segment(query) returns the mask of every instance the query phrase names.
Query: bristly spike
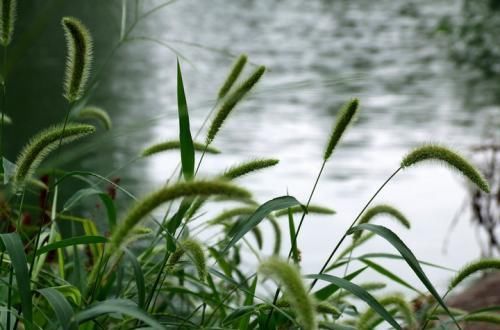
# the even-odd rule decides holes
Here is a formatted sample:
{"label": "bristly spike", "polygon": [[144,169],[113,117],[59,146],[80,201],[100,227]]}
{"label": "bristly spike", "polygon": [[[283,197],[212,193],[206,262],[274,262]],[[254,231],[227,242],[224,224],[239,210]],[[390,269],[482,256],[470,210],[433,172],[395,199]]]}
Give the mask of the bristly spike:
{"label": "bristly spike", "polygon": [[449,287],[448,287],[450,291],[457,286],[464,280],[476,272],[485,270],[492,269],[500,270],[500,259],[486,258],[471,263],[462,268],[450,282]]}
{"label": "bristly spike", "polygon": [[277,165],[280,161],[276,159],[255,159],[229,168],[222,174],[221,178],[232,180],[253,172],[270,167]]}
{"label": "bristly spike", "polygon": [[457,170],[466,177],[480,189],[488,194],[491,191],[488,183],[481,173],[470,163],[462,156],[446,147],[434,144],[426,144],[415,149],[405,156],[401,162],[401,168],[406,168],[424,161],[433,161],[442,162]]}
{"label": "bristly spike", "polygon": [[218,98],[219,100],[225,97],[225,96],[229,91],[232,87],[238,78],[242,71],[247,61],[247,55],[243,54],[236,59],[230,72],[220,89],[218,93]]}
{"label": "bristly spike", "polygon": [[93,58],[93,44],[91,34],[85,25],[79,20],[73,17],[65,17],[61,20],[65,35],[67,46],[67,55],[64,84],[64,92],[63,94],[70,104],[81,98],[85,92],[85,88],[89,77]]}
{"label": "bristly spike", "polygon": [[8,46],[12,40],[17,11],[17,0],[0,0],[0,44],[4,47]]}
{"label": "bristly spike", "polygon": [[63,125],[58,125],[44,130],[34,136],[21,152],[16,162],[16,170],[13,175],[14,183],[17,185],[22,184],[25,180],[30,178],[33,173],[48,154],[58,147],[60,139],[62,144],[65,144],[95,132],[95,126],[73,123],[69,123],[63,130]]}
{"label": "bristly spike", "polygon": [[104,127],[106,130],[110,130],[112,127],[112,122],[110,117],[108,113],[103,109],[99,107],[93,106],[87,106],[80,110],[77,116],[82,119],[95,119],[101,122]]}
{"label": "bristly spike", "polygon": [[213,141],[218,132],[229,115],[234,108],[248,93],[257,83],[261,78],[265,71],[265,66],[260,66],[235,90],[226,98],[219,108],[210,126],[207,134],[206,143],[209,144]]}
{"label": "bristly spike", "polygon": [[[163,152],[176,149],[180,149],[180,140],[169,140],[164,142],[158,143],[148,147],[141,152],[141,157],[146,157],[154,155]],[[193,146],[196,151],[204,152],[211,154],[219,154],[221,151],[211,146],[207,146],[203,143],[193,141]]]}
{"label": "bristly spike", "polygon": [[121,245],[134,227],[137,226],[142,219],[163,203],[183,197],[209,196],[216,195],[223,196],[231,199],[246,198],[250,197],[250,193],[245,190],[227,182],[221,181],[190,181],[188,182],[181,182],[171,186],[166,186],[154,192],[137,202],[129,211],[125,216],[124,220],[115,228],[111,237],[109,247],[110,245],[109,255],[113,254]]}
{"label": "bristly spike", "polygon": [[271,277],[277,281],[284,289],[285,299],[296,312],[300,325],[305,329],[312,330],[317,329],[317,323],[315,309],[315,303],[312,297],[308,294],[298,270],[295,266],[275,257],[272,257],[260,264],[259,270],[263,275]]}
{"label": "bristly spike", "polygon": [[358,111],[359,107],[359,100],[355,98],[345,104],[341,109],[336,118],[332,133],[326,148],[323,159],[326,161],[330,158],[336,146],[347,128],[352,121]]}

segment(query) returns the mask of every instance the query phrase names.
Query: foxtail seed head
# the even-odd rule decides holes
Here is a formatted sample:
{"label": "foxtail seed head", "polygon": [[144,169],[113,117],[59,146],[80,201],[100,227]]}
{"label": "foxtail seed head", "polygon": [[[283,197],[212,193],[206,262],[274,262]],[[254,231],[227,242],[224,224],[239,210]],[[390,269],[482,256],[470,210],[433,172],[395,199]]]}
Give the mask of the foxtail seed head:
{"label": "foxtail seed head", "polygon": [[54,126],[44,130],[34,136],[21,152],[16,162],[16,170],[13,177],[15,185],[22,184],[25,180],[30,178],[33,173],[48,154],[57,148],[57,147],[61,138],[61,144],[65,144],[95,132],[95,127],[90,125],[73,123],[68,123],[64,129],[62,125]]}
{"label": "foxtail seed head", "polygon": [[265,66],[260,66],[235,90],[231,93],[228,96],[221,105],[212,122],[210,126],[207,134],[206,143],[209,144],[213,141],[218,132],[229,115],[234,108],[243,98],[257,83],[263,75],[265,71]]}
{"label": "foxtail seed head", "polygon": [[187,254],[196,268],[199,277],[201,281],[205,280],[207,273],[206,259],[204,249],[201,244],[201,243],[193,239],[187,239],[179,242],[176,250],[169,259],[169,265],[171,266],[175,265],[182,256],[182,255]]}
{"label": "foxtail seed head", "polygon": [[[180,149],[180,145],[181,145],[179,140],[170,140],[164,142],[158,143],[144,149],[141,154],[142,157],[146,157],[157,154],[162,152],[176,149]],[[219,154],[220,152],[219,150],[210,146],[206,147],[205,143],[193,142],[193,146],[195,150],[212,154]]]}
{"label": "foxtail seed head", "polygon": [[120,246],[131,231],[142,219],[159,206],[164,203],[182,197],[210,196],[213,195],[223,196],[227,198],[250,198],[250,193],[245,190],[227,182],[217,181],[191,181],[189,182],[181,182],[171,186],[164,187],[152,193],[148,196],[137,202],[129,211],[121,222],[116,228],[113,233],[110,240],[110,254],[114,253]]}
{"label": "foxtail seed head", "polygon": [[355,116],[358,111],[359,107],[359,100],[355,98],[351,100],[342,107],[338,115],[337,115],[333,130],[326,148],[323,159],[326,161],[330,158],[335,148],[348,126],[351,122]]}
{"label": "foxtail seed head", "polygon": [[236,59],[230,72],[225,81],[221,87],[218,93],[218,98],[219,100],[223,98],[232,87],[238,78],[244,67],[247,61],[247,55],[243,54]]}
{"label": "foxtail seed head", "polygon": [[485,270],[492,269],[500,270],[500,259],[485,258],[471,263],[467,265],[463,268],[459,270],[455,277],[451,280],[448,288],[451,290],[460,284],[464,280],[475,273],[481,271]]}
{"label": "foxtail seed head", "polygon": [[91,66],[93,59],[93,52],[92,50],[93,44],[91,35],[89,31],[81,21],[73,17],[65,17],[61,20],[65,35],[67,46],[67,55],[64,85],[64,97],[71,103],[75,102],[83,96],[88,79],[90,74]]}
{"label": "foxtail seed head", "polygon": [[459,154],[443,146],[431,144],[426,144],[415,149],[405,156],[401,162],[401,168],[406,168],[424,161],[432,161],[443,162],[461,173],[484,192],[489,193],[490,189],[489,184],[479,171],[475,167]]}
{"label": "foxtail seed head", "polygon": [[[390,216],[394,219],[398,221],[400,224],[409,229],[411,225],[409,221],[400,211],[389,205],[382,204],[370,208],[364,212],[361,218],[358,223],[359,225],[370,222],[374,217],[385,214]],[[353,239],[355,240],[359,238],[362,232],[363,231],[358,231],[353,234]]]}
{"label": "foxtail seed head", "polygon": [[311,330],[317,329],[317,325],[315,309],[315,304],[311,296],[308,294],[298,270],[295,266],[288,263],[275,257],[272,257],[260,264],[259,270],[263,275],[268,276],[276,280],[283,287],[286,300],[294,310],[296,313],[300,324],[304,329]]}
{"label": "foxtail seed head", "polygon": [[222,176],[225,179],[232,180],[250,173],[263,169],[277,165],[280,161],[276,159],[257,159],[253,160],[237,165],[233,166],[226,170]]}
{"label": "foxtail seed head", "polygon": [[14,30],[14,25],[16,17],[17,9],[17,0],[0,0],[0,44],[4,47],[8,46],[11,42]]}
{"label": "foxtail seed head", "polygon": [[[334,210],[329,208],[317,205],[310,205],[308,206],[307,207],[307,214],[315,214],[332,215],[336,213]],[[304,207],[300,205],[298,206],[294,206],[290,208],[289,208],[293,215],[298,213],[302,214],[304,211]],[[288,209],[283,209],[278,211],[274,212],[274,215],[277,217],[285,216],[288,215]]]}
{"label": "foxtail seed head", "polygon": [[100,121],[106,130],[110,130],[112,127],[112,122],[110,117],[108,113],[103,109],[99,107],[93,106],[85,106],[78,114],[78,118],[83,119],[94,119]]}

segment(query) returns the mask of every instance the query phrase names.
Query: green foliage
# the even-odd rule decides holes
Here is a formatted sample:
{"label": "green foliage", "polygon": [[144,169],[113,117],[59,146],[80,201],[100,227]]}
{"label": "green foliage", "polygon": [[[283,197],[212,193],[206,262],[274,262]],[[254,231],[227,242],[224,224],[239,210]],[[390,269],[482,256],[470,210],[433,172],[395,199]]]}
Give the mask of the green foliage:
{"label": "green foliage", "polygon": [[[0,304],[0,328],[47,329],[190,329],[287,329],[304,328],[355,329],[396,328],[417,329],[425,326],[432,314],[432,326],[445,327],[452,322],[473,322],[500,323],[494,307],[470,313],[448,308],[423,270],[422,265],[444,269],[444,267],[420,261],[396,234],[384,227],[370,224],[377,216],[388,215],[409,229],[411,223],[401,212],[388,205],[369,206],[377,194],[400,170],[428,160],[441,161],[459,171],[484,191],[488,191],[488,183],[470,163],[446,147],[425,145],[412,151],[372,197],[337,244],[321,271],[315,274],[301,275],[302,247],[297,237],[306,213],[328,218],[336,212],[328,207],[311,204],[314,188],[305,206],[290,195],[273,198],[264,203],[245,189],[232,183],[234,179],[277,165],[278,159],[257,159],[241,163],[215,175],[197,174],[202,156],[195,171],[195,152],[221,153],[210,145],[232,111],[260,80],[266,69],[260,65],[245,79],[240,78],[248,60],[246,55],[240,55],[216,95],[213,107],[214,115],[204,144],[192,140],[186,93],[179,63],[177,67],[177,99],[179,127],[179,140],[164,141],[144,149],[140,156],[146,157],[170,150],[178,150],[182,173],[174,172],[166,184],[139,199],[118,181],[90,171],[76,171],[64,173],[52,168],[51,179],[35,176],[45,158],[62,144],[66,144],[95,132],[94,126],[74,123],[56,125],[36,134],[22,150],[15,165],[4,159],[4,190],[0,194]],[[63,96],[74,105],[75,118],[97,120],[108,130],[113,125],[104,109],[85,105],[95,88],[86,91],[92,59],[92,39],[86,27],[77,18],[65,17],[62,21],[68,48],[68,54]],[[323,158],[323,164],[314,186],[318,183],[324,167],[358,112],[359,100],[353,99],[345,104],[337,116]],[[140,20],[168,5],[170,0],[144,12],[139,1],[122,1],[120,45],[130,40],[129,34]],[[412,294],[427,295],[439,303],[437,314],[415,309],[410,295],[376,296],[377,290],[396,284],[412,290]],[[0,1],[0,44],[7,46],[12,36],[16,1]],[[450,283],[450,291],[470,276],[482,270],[500,269],[499,259],[484,259],[465,266]],[[416,290],[411,281],[379,262],[376,258],[405,262],[429,292]],[[354,254],[355,249],[374,237],[383,238],[397,250],[397,254],[373,252],[359,256]],[[287,260],[280,256],[282,232],[285,227],[292,247]],[[280,290],[272,296],[270,286],[257,273],[275,280]],[[355,284],[360,274],[372,276],[374,282]],[[356,238],[342,250],[338,250],[349,233]],[[372,308],[361,314],[357,312],[360,301]],[[260,225],[264,219],[270,223],[271,235]],[[348,273],[351,260],[362,266]],[[325,286],[312,291],[317,281],[327,282]],[[343,279],[330,273],[345,270]],[[227,208],[218,208],[214,202],[230,204]],[[303,214],[296,230],[294,217]],[[92,156],[102,157],[97,147]],[[211,117],[210,111],[200,130]],[[308,289],[304,281],[312,281]]]}

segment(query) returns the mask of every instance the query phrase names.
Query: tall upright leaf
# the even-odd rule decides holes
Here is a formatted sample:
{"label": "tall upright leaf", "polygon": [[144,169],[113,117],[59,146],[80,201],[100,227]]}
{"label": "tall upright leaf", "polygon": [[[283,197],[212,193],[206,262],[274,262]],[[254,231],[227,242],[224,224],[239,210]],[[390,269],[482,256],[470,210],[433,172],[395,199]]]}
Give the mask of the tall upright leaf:
{"label": "tall upright leaf", "polygon": [[192,179],[194,175],[195,157],[195,152],[190,130],[189,116],[188,111],[183,82],[179,61],[177,61],[177,94],[178,108],[179,126],[180,130],[179,134],[181,158],[183,176],[187,180]]}
{"label": "tall upright leaf", "polygon": [[29,275],[26,256],[24,252],[24,247],[22,241],[17,233],[9,233],[5,234],[0,234],[0,239],[2,242],[5,249],[9,255],[14,272],[21,301],[22,312],[26,321],[25,326],[28,330],[32,328],[33,321],[32,314],[32,301]]}

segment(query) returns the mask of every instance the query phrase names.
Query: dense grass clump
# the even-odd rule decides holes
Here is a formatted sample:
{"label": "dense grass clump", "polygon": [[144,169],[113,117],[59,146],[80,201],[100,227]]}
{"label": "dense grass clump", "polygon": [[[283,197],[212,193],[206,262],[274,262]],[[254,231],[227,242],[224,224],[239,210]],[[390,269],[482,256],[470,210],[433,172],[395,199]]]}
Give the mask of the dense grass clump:
{"label": "dense grass clump", "polygon": [[[425,145],[410,152],[391,176],[385,180],[346,227],[335,219],[342,216],[342,205],[316,205],[312,201],[326,166],[359,111],[359,99],[348,100],[337,115],[314,182],[306,200],[300,201],[287,192],[267,201],[240,185],[253,179],[251,175],[278,165],[276,158],[256,158],[207,174],[203,168],[204,155],[224,153],[212,146],[212,142],[232,112],[264,77],[265,67],[257,66],[245,79],[240,76],[249,62],[246,54],[238,57],[221,87],[214,89],[215,99],[197,132],[208,131],[204,143],[193,142],[188,105],[189,96],[184,89],[180,61],[165,64],[177,68],[178,139],[168,140],[149,146],[107,174],[89,170],[67,170],[67,161],[73,157],[110,157],[110,151],[101,149],[96,142],[60,147],[96,132],[95,126],[72,122],[76,119],[98,121],[103,132],[98,138],[110,138],[114,129],[108,112],[89,104],[101,78],[97,73],[91,85],[88,81],[93,55],[91,34],[77,18],[63,17],[62,23],[68,50],[63,94],[69,104],[64,121],[35,134],[20,152],[16,162],[3,159],[3,184],[0,194],[0,329],[7,329],[262,329],[387,329],[437,329],[459,327],[465,322],[500,323],[495,307],[472,312],[447,308],[446,295],[473,274],[484,271],[499,271],[499,259],[483,259],[466,266],[452,279],[447,292],[440,295],[422,266],[444,268],[418,259],[407,245],[389,228],[373,224],[376,217],[387,216],[409,229],[410,221],[402,212],[387,204],[371,205],[378,194],[401,170],[428,160],[443,162],[460,172],[483,191],[489,191],[488,183],[477,169],[463,157],[443,146]],[[127,179],[114,175],[129,165],[144,178],[144,164],[154,155],[175,149],[180,157],[168,179],[155,180],[160,185],[140,198],[129,190]],[[304,244],[300,235],[303,223],[321,230],[330,219],[341,236],[330,251],[316,251],[318,258],[328,255],[321,269],[311,273],[309,255],[303,254]],[[153,40],[130,37],[137,23],[171,3],[164,2],[145,10],[139,1],[121,1],[120,35],[112,53],[130,40]],[[16,1],[0,1],[0,44],[6,47],[12,38]],[[386,259],[408,266],[427,292],[383,264]],[[373,251],[360,255],[358,248],[373,239],[385,240],[394,252]],[[399,287],[410,290],[410,294],[387,294],[383,289]],[[305,221],[309,215],[325,221]],[[22,130],[21,122],[10,124]],[[419,200],[417,207],[423,207],[425,200]],[[354,239],[343,244],[351,233]],[[201,152],[201,158],[195,158],[195,151]],[[2,122],[10,122],[3,113]],[[234,182],[243,177],[239,185]]]}

